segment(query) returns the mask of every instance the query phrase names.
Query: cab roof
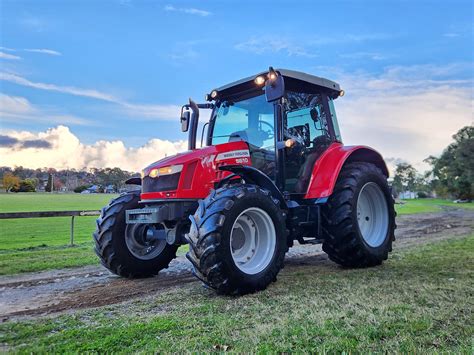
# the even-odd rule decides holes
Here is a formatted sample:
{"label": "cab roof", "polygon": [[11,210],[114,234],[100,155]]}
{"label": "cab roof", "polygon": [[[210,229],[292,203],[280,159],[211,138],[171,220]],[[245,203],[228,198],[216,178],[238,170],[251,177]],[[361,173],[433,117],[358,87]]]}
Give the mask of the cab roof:
{"label": "cab roof", "polygon": [[[286,79],[287,78],[292,81],[296,81],[304,85],[312,85],[327,89],[339,93],[341,89],[339,84],[333,81],[320,77],[309,74],[302,72],[292,70],[284,69],[274,69],[281,75]],[[220,87],[216,89],[219,92],[223,93],[229,90],[238,86],[244,85],[254,81],[255,78],[261,75],[267,75],[269,71],[265,71],[239,80]]]}

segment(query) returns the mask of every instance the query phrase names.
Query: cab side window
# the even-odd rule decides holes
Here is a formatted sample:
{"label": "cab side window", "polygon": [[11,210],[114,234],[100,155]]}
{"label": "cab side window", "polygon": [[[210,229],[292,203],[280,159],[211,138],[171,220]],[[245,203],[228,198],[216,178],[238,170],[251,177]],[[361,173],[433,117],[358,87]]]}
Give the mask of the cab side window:
{"label": "cab side window", "polygon": [[320,94],[310,94],[293,92],[289,91],[286,96],[284,108],[285,113],[284,126],[284,131],[285,139],[293,139],[296,143],[290,148],[286,149],[285,154],[285,189],[290,192],[304,193],[311,177],[312,168],[317,160],[332,142],[327,120],[331,118],[331,114],[324,109],[323,100],[327,97]]}
{"label": "cab side window", "polygon": [[[309,94],[288,92],[285,109],[286,117],[286,130],[285,134],[290,138],[293,136],[298,139],[304,138],[304,144],[308,147],[314,146],[314,142],[317,137],[324,136],[330,137],[328,128],[327,115],[323,108],[321,95],[317,94]],[[305,136],[301,136],[301,132],[305,134]]]}

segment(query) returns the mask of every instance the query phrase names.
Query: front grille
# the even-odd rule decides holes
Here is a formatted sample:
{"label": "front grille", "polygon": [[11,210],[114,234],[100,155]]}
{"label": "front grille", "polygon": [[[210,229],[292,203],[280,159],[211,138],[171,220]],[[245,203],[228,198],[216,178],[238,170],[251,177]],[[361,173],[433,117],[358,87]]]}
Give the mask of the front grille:
{"label": "front grille", "polygon": [[157,178],[152,178],[148,176],[144,177],[142,181],[142,193],[155,192],[160,192],[165,191],[176,190],[177,188],[180,176],[181,173],[176,173],[174,174],[167,175],[156,177]]}

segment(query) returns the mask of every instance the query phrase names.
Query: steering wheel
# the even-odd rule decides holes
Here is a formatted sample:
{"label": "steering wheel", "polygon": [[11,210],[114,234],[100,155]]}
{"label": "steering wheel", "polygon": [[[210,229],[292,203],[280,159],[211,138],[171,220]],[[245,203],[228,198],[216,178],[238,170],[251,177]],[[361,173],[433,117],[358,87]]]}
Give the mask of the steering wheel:
{"label": "steering wheel", "polygon": [[261,120],[258,121],[260,127],[261,129],[261,125],[265,125],[270,128],[269,129],[268,131],[264,131],[262,128],[262,132],[265,132],[267,134],[268,138],[268,139],[272,139],[274,136],[274,126],[269,123],[269,122]]}

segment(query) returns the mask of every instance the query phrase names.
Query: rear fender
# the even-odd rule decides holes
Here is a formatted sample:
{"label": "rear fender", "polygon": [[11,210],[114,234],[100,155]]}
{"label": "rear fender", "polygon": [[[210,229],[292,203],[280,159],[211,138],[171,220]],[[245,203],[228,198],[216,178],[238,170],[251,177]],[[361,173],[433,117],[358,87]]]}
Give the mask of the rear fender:
{"label": "rear fender", "polygon": [[281,208],[287,209],[287,204],[284,197],[280,191],[270,178],[259,170],[255,168],[250,166],[234,165],[227,165],[219,167],[220,170],[229,171],[236,175],[241,177],[248,182],[259,186],[270,191],[271,195],[275,198],[279,200]]}
{"label": "rear fender", "polygon": [[333,143],[319,159],[315,164],[306,194],[304,199],[324,198],[329,197],[332,193],[338,177],[344,165],[351,162],[367,162],[372,163],[382,170],[385,176],[389,177],[389,173],[385,163],[380,153],[369,147],[365,146],[344,146],[339,143]]}

